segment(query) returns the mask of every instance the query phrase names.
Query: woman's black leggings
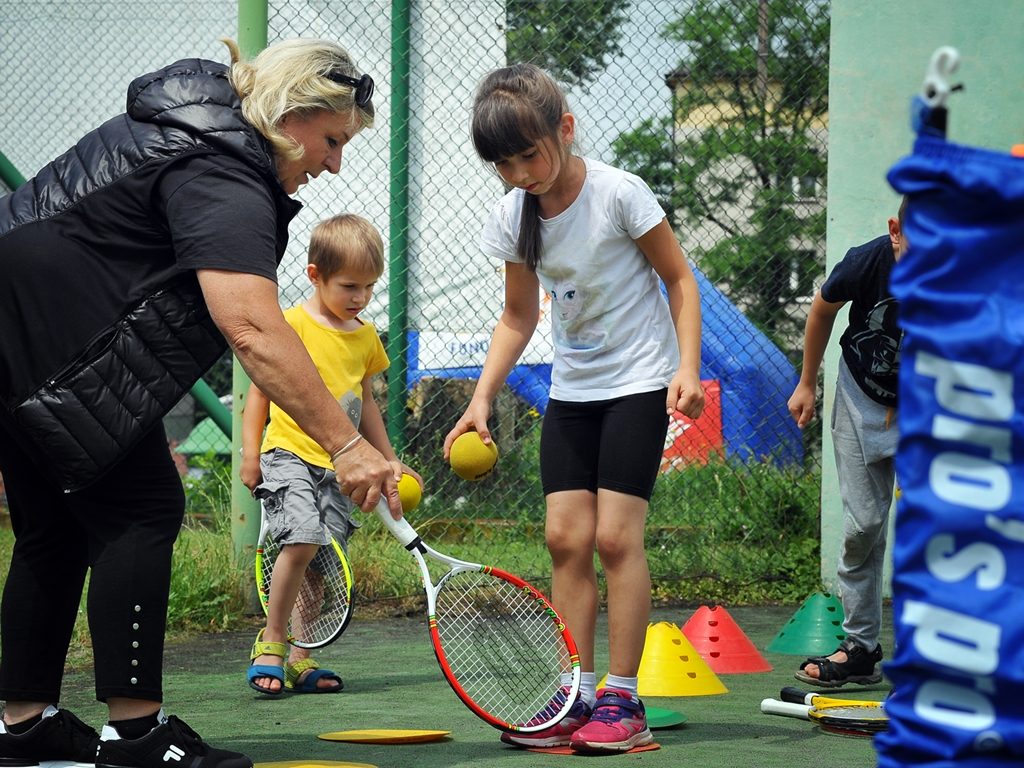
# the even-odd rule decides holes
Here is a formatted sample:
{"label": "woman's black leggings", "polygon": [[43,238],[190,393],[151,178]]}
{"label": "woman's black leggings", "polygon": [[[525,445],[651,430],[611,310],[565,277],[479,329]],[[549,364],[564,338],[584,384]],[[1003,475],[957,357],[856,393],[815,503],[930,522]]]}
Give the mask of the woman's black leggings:
{"label": "woman's black leggings", "polygon": [[102,702],[113,696],[162,702],[162,662],[173,545],[185,513],[182,483],[171,458],[162,424],[155,428],[113,469],[86,489],[65,495],[25,450],[21,437],[7,419],[0,417],[0,463],[16,540],[0,607],[0,700],[58,703],[65,661],[87,573],[91,568],[87,608],[95,665],[96,695]]}

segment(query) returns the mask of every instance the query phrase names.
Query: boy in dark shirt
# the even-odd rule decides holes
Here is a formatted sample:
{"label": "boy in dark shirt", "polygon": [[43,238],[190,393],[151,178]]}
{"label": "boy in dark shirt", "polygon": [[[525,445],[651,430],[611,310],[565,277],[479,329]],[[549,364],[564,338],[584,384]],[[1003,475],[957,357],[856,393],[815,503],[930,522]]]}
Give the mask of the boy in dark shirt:
{"label": "boy in dark shirt", "polygon": [[849,301],[849,322],[839,342],[842,348],[831,427],[844,519],[844,538],[838,566],[838,584],[844,611],[844,640],[831,655],[806,659],[795,674],[798,680],[818,687],[837,688],[849,683],[876,684],[883,678],[876,668],[883,655],[880,642],[883,572],[889,512],[893,497],[898,430],[895,419],[899,349],[902,333],[897,323],[897,304],[889,290],[889,272],[908,246],[901,228],[906,203],[904,198],[897,217],[888,219],[888,234],[849,250],[814,297],[806,324],[801,377],[787,405],[801,429],[814,417],[818,373],[838,312]]}

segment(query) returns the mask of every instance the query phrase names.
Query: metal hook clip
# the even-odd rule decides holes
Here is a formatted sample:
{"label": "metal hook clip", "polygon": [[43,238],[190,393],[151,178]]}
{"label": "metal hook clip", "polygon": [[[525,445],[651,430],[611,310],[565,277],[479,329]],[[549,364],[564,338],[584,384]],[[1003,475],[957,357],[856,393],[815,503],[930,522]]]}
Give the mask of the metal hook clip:
{"label": "metal hook clip", "polygon": [[950,93],[961,89],[962,85],[952,86],[948,80],[958,68],[960,61],[960,54],[956,48],[949,46],[942,46],[933,53],[922,86],[922,99],[930,108],[944,107]]}
{"label": "metal hook clip", "polygon": [[947,121],[946,101],[951,93],[962,89],[962,85],[951,85],[949,79],[959,66],[960,56],[958,51],[950,46],[944,46],[937,49],[933,54],[927,69],[921,92],[912,99],[911,110],[911,122],[915,133],[941,137],[945,137]]}

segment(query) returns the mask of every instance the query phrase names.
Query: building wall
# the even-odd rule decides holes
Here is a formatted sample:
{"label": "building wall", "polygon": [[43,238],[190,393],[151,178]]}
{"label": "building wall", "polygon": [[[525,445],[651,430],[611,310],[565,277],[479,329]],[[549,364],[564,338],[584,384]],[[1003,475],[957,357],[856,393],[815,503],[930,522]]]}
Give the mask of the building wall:
{"label": "building wall", "polygon": [[[940,46],[951,45],[960,50],[961,64],[953,82],[964,82],[965,90],[950,96],[948,138],[952,141],[1004,151],[1024,140],[1024,46],[1020,45],[1024,4],[1021,0],[973,0],[969,2],[938,2],[934,0],[833,0],[830,73],[827,260],[829,270],[849,248],[885,233],[886,218],[895,214],[900,200],[885,180],[886,171],[901,157],[910,152],[913,138],[909,120],[910,98],[920,90],[932,53]],[[822,579],[833,587],[843,524],[830,435],[824,430],[822,506]],[[829,424],[838,359],[838,324],[825,364],[825,424]]]}

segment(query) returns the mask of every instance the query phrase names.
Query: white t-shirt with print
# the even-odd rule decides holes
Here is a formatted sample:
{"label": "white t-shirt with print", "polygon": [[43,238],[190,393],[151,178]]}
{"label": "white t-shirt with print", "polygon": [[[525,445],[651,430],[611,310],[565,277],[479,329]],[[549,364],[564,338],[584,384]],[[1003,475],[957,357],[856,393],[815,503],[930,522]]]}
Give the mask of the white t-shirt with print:
{"label": "white t-shirt with print", "polygon": [[[550,219],[541,219],[541,260],[536,274],[551,300],[551,323],[555,350],[550,397],[575,402],[603,400],[660,389],[668,385],[679,363],[678,345],[666,298],[661,294],[659,278],[634,240],[650,231],[666,216],[648,186],[637,176],[584,157],[586,176],[579,196],[565,211]],[[484,227],[481,242],[484,254],[511,262],[522,262],[515,252],[525,191],[515,188],[498,202]]]}

